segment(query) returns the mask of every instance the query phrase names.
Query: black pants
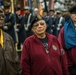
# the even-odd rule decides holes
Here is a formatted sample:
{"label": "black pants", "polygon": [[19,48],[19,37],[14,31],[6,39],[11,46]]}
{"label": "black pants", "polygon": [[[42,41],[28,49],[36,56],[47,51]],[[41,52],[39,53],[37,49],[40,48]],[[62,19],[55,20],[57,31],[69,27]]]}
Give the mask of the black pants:
{"label": "black pants", "polygon": [[76,66],[72,66],[68,68],[70,73],[70,75],[76,75]]}

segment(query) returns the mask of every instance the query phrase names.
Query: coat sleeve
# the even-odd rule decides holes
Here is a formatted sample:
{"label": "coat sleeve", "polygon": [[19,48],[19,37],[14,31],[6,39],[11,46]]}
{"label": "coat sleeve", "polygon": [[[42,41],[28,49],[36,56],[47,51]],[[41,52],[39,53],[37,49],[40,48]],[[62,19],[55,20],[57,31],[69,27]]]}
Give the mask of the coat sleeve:
{"label": "coat sleeve", "polygon": [[25,17],[21,17],[20,22],[19,31],[22,31],[24,28],[24,21],[25,23],[24,18]]}
{"label": "coat sleeve", "polygon": [[21,60],[20,64],[21,62],[22,71],[23,75],[31,75],[30,70],[30,60],[29,62],[30,59],[28,51],[28,46],[26,42],[24,42],[22,52],[21,56]]}
{"label": "coat sleeve", "polygon": [[63,28],[62,28],[59,33],[58,40],[60,44],[61,54],[61,62],[63,71],[63,75],[70,75],[68,69],[68,64],[66,54],[64,50],[65,48],[64,35]]}
{"label": "coat sleeve", "polygon": [[65,49],[65,43],[64,39],[64,35],[63,28],[64,30],[63,26],[59,33],[58,38],[58,40],[62,48]]}
{"label": "coat sleeve", "polygon": [[10,25],[8,25],[8,29],[10,30],[14,27],[15,23],[15,19],[16,21],[15,16],[15,15],[11,13],[10,15],[11,15],[9,19],[10,23]]}
{"label": "coat sleeve", "polygon": [[63,75],[70,75],[68,68],[67,58],[64,50],[62,48],[61,51],[61,61],[63,73]]}
{"label": "coat sleeve", "polygon": [[15,47],[13,39],[10,37],[11,44],[13,49],[13,55],[12,56],[15,63],[15,65],[18,75],[22,75],[22,69],[21,69],[19,57],[16,51],[16,47]]}

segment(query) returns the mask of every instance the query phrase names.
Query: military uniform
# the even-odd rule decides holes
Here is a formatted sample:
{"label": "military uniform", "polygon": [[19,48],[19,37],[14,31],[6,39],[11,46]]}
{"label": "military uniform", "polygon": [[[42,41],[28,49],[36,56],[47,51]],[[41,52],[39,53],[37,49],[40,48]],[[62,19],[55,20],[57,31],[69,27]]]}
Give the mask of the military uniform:
{"label": "military uniform", "polygon": [[[33,18],[33,16],[30,11],[30,7],[26,6],[25,5],[24,10],[26,13],[24,14],[25,24],[24,24],[27,37],[28,37],[34,33],[29,29],[31,22]],[[28,11],[30,12],[27,12]]]}
{"label": "military uniform", "polygon": [[21,15],[17,15],[16,13],[16,24],[18,37],[18,49],[22,49],[19,47],[21,47],[21,43],[23,43],[26,37],[26,33],[24,27],[24,17]]}
{"label": "military uniform", "polygon": [[56,36],[57,36],[58,32],[57,34],[57,30],[55,24],[55,20],[56,18],[54,14],[56,12],[54,10],[50,10],[49,13],[49,18],[47,24],[48,22],[47,32],[48,32]]}
{"label": "military uniform", "polygon": [[8,10],[7,14],[5,11],[5,24],[3,28],[3,30],[7,33],[13,38],[15,44],[16,42],[16,37],[14,28],[15,22],[15,18],[14,14],[13,14],[10,12],[9,11],[10,3],[6,3],[6,5],[4,5],[4,11]]}

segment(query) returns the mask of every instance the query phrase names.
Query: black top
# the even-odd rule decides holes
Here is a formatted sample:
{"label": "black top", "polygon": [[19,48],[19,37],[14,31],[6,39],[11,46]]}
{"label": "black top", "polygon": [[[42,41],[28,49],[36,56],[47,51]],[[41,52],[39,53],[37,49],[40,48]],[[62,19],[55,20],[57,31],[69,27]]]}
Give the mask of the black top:
{"label": "black top", "polygon": [[46,37],[42,39],[39,40],[43,43],[43,44],[46,50],[48,50],[48,38]]}

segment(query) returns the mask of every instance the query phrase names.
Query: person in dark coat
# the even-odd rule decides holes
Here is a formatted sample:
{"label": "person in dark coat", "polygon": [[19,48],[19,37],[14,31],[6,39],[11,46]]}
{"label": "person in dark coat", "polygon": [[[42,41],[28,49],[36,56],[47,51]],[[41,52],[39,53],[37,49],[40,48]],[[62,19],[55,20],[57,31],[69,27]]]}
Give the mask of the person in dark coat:
{"label": "person in dark coat", "polygon": [[33,33],[29,28],[32,20],[33,18],[33,14],[32,16],[31,10],[29,6],[25,6],[24,9],[24,18],[25,24],[24,24],[27,37],[31,36]]}
{"label": "person in dark coat", "polygon": [[[57,29],[58,35],[59,34],[60,29],[64,26],[65,20],[66,19],[62,16],[62,12],[59,10],[56,11],[56,12],[55,25]],[[57,38],[58,36],[57,34]]]}
{"label": "person in dark coat", "polygon": [[63,28],[61,30],[59,34],[59,35],[58,39],[61,45],[65,51],[67,56],[68,62],[68,66],[70,74],[71,75],[76,75],[76,5],[74,6],[72,6],[69,10],[71,19],[70,19],[65,23]]}
{"label": "person in dark coat", "polygon": [[17,48],[20,49],[21,49],[21,44],[23,44],[23,43],[26,38],[26,34],[24,26],[24,18],[20,13],[21,7],[18,5],[16,9],[16,29],[18,36],[18,44]]}
{"label": "person in dark coat", "polygon": [[48,32],[56,36],[57,36],[58,32],[57,34],[57,29],[55,25],[55,17],[56,19],[55,14],[55,10],[50,10],[49,13],[49,18],[48,22],[47,26],[48,24],[47,30]]}
{"label": "person in dark coat", "polygon": [[3,30],[7,33],[13,38],[14,42],[15,44],[16,42],[16,38],[14,26],[15,24],[15,15],[10,12],[9,9],[11,4],[9,3],[11,2],[6,2],[4,3],[4,7],[5,19],[5,25],[3,26]]}
{"label": "person in dark coat", "polygon": [[69,20],[70,18],[70,13],[69,15],[68,9],[64,9],[66,8],[62,9],[62,15],[65,19],[65,22]]}
{"label": "person in dark coat", "polygon": [[46,23],[41,16],[37,15],[39,16],[35,16],[31,24],[31,27],[30,27],[34,33],[33,35],[27,38],[24,42],[21,56],[21,63],[22,71],[23,75],[69,75],[69,74],[67,66],[67,61],[65,53],[63,49],[61,48],[59,43],[56,37],[48,33],[46,33]]}
{"label": "person in dark coat", "polygon": [[48,11],[47,13],[44,9],[43,14],[43,18],[45,21],[47,25],[48,23],[48,18],[49,20],[48,15]]}
{"label": "person in dark coat", "polygon": [[3,11],[4,10],[0,9],[0,75],[21,75],[22,71],[20,65],[18,54],[17,55],[16,49],[14,45],[14,42],[11,36],[2,30],[4,24],[4,20],[5,16]]}

